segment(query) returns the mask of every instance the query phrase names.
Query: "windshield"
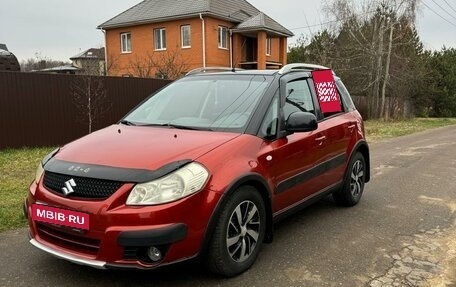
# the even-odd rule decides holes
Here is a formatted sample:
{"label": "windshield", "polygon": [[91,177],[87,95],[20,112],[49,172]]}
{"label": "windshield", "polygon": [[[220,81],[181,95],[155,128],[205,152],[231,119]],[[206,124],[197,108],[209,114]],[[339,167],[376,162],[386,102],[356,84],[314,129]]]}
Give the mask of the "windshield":
{"label": "windshield", "polygon": [[248,121],[258,102],[270,82],[271,77],[256,75],[214,75],[212,76],[189,77],[175,82],[151,97],[125,117],[121,122],[136,125],[165,126],[181,128],[224,131],[243,132],[247,125]]}

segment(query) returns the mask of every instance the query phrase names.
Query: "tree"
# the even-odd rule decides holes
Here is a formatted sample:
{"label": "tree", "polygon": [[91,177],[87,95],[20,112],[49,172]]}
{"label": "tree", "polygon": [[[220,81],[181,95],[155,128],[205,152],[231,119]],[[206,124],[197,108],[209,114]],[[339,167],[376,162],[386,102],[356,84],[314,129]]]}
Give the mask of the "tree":
{"label": "tree", "polygon": [[332,60],[334,56],[333,54],[335,46],[335,36],[326,29],[320,32],[319,32],[313,36],[308,44],[306,39],[302,35],[298,40],[296,45],[290,49],[288,56],[288,62],[291,63],[302,62],[319,64],[324,65],[332,66]]}
{"label": "tree", "polygon": [[444,48],[440,51],[434,51],[436,52],[427,51],[424,53],[426,62],[426,69],[428,73],[419,92],[414,99],[415,109],[420,116],[443,117],[456,117],[456,48]]}
{"label": "tree", "polygon": [[105,86],[106,78],[101,76],[81,75],[75,75],[70,87],[74,105],[76,106],[81,116],[81,121],[87,125],[88,133],[92,133],[94,125],[111,108],[111,104],[107,99],[107,92]]}
{"label": "tree", "polygon": [[148,78],[153,78],[151,77],[166,79],[177,79],[183,76],[189,67],[187,59],[183,57],[179,49],[171,49],[165,52],[156,52],[148,53],[143,57],[136,56],[136,58],[130,62],[130,73],[139,77]]}
{"label": "tree", "polygon": [[290,63],[303,63],[308,62],[307,57],[306,48],[308,44],[308,39],[303,35],[301,35],[293,46],[290,47],[289,50],[287,57],[287,62]]}
{"label": "tree", "polygon": [[107,53],[107,58],[105,62],[105,64],[106,72],[105,70],[106,75],[110,75],[110,73],[114,70],[118,69],[119,60],[120,58],[120,54]]}
{"label": "tree", "polygon": [[415,113],[421,116],[456,116],[456,50],[445,48],[437,52],[425,51],[415,26],[415,22],[418,5],[418,0],[327,0],[324,8],[334,24],[309,38],[302,36],[296,45],[290,48],[289,55],[290,62],[314,62],[332,67],[345,83],[358,101],[365,104],[363,115],[369,118],[379,118],[384,119],[404,117],[408,116],[413,108]]}
{"label": "tree", "polygon": [[419,67],[407,64],[411,61],[419,60],[420,47],[421,43],[415,33],[415,17],[417,6],[417,0],[366,0],[362,1],[336,0],[326,4],[326,10],[329,16],[337,18],[336,24],[332,29],[337,36],[335,42],[335,50],[332,54],[332,66],[345,80],[349,86],[354,87],[353,93],[366,99],[367,109],[366,113],[367,118],[379,118],[400,117],[405,115],[405,102],[413,96],[412,91],[397,91],[402,89],[392,83],[396,82],[405,82],[401,79],[411,77],[417,80],[423,74]]}
{"label": "tree", "polygon": [[149,54],[148,54],[144,57],[140,57],[136,55],[134,59],[130,61],[129,66],[129,70],[130,74],[134,75],[141,78],[152,78],[155,76],[153,72],[154,72],[154,68],[156,65],[155,61],[153,59],[153,55]]}
{"label": "tree", "polygon": [[29,58],[20,62],[21,70],[21,71],[25,72],[29,72],[33,71],[40,70],[62,66],[67,65],[71,65],[71,63],[62,61],[54,60],[46,56],[42,56],[42,54],[38,52],[36,52],[34,58]]}

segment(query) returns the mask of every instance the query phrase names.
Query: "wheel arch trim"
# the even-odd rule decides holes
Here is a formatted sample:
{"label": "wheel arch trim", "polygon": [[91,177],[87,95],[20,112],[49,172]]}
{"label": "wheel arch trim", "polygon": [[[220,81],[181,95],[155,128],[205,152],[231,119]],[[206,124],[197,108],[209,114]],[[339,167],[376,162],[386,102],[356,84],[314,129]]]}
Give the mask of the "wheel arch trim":
{"label": "wheel arch trim", "polygon": [[348,164],[356,153],[357,152],[361,152],[361,153],[364,157],[365,162],[366,166],[366,174],[365,181],[366,183],[370,181],[370,174],[371,176],[370,167],[370,154],[369,147],[366,141],[364,140],[359,140],[355,145],[352,150],[348,158],[347,165],[347,169],[349,168]]}
{"label": "wheel arch trim", "polygon": [[216,205],[213,211],[206,229],[203,239],[200,251],[200,255],[207,252],[206,248],[209,244],[220,213],[224,205],[233,193],[242,186],[247,185],[254,187],[261,195],[265,203],[267,221],[266,226],[265,242],[272,242],[273,234],[273,228],[272,205],[271,198],[272,192],[267,182],[262,175],[255,173],[248,173],[237,178],[226,188]]}

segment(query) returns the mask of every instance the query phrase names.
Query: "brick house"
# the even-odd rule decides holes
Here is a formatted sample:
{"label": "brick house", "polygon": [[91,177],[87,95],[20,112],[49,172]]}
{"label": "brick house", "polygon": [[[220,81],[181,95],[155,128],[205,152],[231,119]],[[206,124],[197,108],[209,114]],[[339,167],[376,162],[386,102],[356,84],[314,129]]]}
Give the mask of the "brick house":
{"label": "brick house", "polygon": [[294,34],[244,0],[145,0],[98,26],[105,34],[108,74],[115,76],[160,76],[158,71],[159,65],[167,63],[173,66],[182,65],[182,72],[201,67],[226,67],[263,69],[280,67],[287,63],[287,38]]}
{"label": "brick house", "polygon": [[78,68],[78,74],[101,76],[105,75],[105,48],[91,48],[84,51],[70,58],[72,62],[72,66]]}

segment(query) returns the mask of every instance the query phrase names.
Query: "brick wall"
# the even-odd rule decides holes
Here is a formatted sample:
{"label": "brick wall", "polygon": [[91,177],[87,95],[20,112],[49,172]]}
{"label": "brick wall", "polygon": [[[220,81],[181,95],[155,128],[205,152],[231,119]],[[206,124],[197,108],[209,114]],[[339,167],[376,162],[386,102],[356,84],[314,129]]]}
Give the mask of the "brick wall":
{"label": "brick wall", "polygon": [[[132,67],[135,63],[142,62],[147,65],[146,57],[152,56],[156,62],[159,57],[165,57],[171,53],[177,54],[186,65],[189,70],[203,66],[202,45],[202,26],[201,19],[197,18],[192,18],[151,24],[139,25],[126,28],[109,29],[106,33],[106,38],[108,62],[108,67],[113,66],[109,69],[108,74],[114,76],[120,76],[127,75],[136,76],[135,71]],[[209,17],[204,17],[205,21],[206,49],[206,66],[219,66],[230,67],[230,61],[229,40],[227,49],[218,48],[218,26],[224,26],[232,29],[233,23]],[[243,61],[243,46],[245,38],[241,35],[235,33],[233,41],[233,60],[236,67],[239,67],[239,63]],[[159,28],[166,28],[166,51],[156,51],[154,47],[154,29]],[[277,62],[281,62],[280,51],[281,42],[279,38],[271,38],[271,55],[266,56],[266,61]],[[191,48],[181,48],[181,25],[190,25],[191,29]],[[127,32],[131,33],[131,53],[121,53],[121,45],[120,34]],[[151,75],[155,77],[155,71],[151,71]],[[261,47],[264,52],[265,48]]]}
{"label": "brick wall", "polygon": [[[187,19],[177,21],[167,22],[156,24],[149,24],[109,30],[106,33],[108,63],[108,67],[111,63],[114,67],[109,70],[109,75],[118,76],[134,74],[134,69],[130,66],[136,62],[141,61],[151,55],[156,61],[158,57],[163,57],[171,51],[178,49],[182,61],[186,62],[190,68],[192,67],[199,66],[202,61],[201,45],[201,21],[198,19]],[[154,29],[159,28],[166,28],[166,51],[156,51],[154,47]],[[180,34],[182,25],[191,25],[191,48],[181,48]],[[131,53],[121,53],[121,45],[120,34],[127,32],[131,33]]]}

